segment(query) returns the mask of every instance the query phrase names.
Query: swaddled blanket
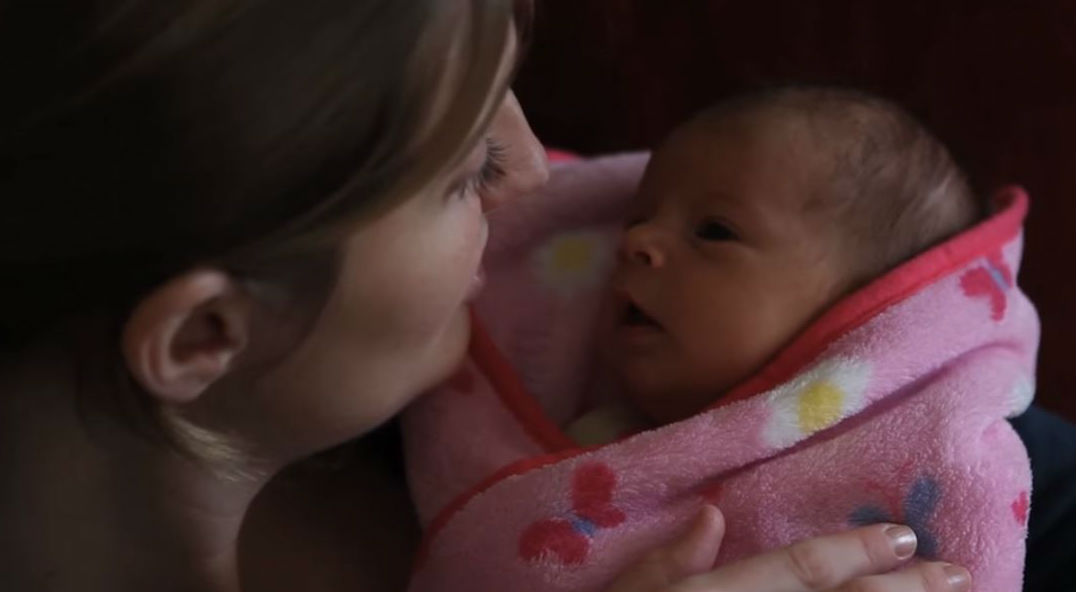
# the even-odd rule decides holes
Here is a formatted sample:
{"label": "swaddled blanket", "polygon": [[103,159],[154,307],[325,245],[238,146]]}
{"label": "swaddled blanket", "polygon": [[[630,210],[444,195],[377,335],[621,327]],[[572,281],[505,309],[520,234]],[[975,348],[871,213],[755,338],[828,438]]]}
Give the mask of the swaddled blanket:
{"label": "swaddled blanket", "polygon": [[761,371],[689,419],[587,449],[576,445],[560,430],[600,393],[611,391],[596,371],[592,334],[619,227],[619,217],[646,156],[632,155],[559,165],[543,195],[495,213],[486,263],[488,287],[475,306],[473,340],[466,366],[452,381],[417,403],[403,418],[411,489],[427,532],[411,585],[413,591],[598,591],[641,554],[681,532],[703,503],[715,504],[726,514],[727,532],[717,565],[813,536],[880,521],[904,522],[917,530],[920,556],[956,562],[971,569],[976,591],[1018,591],[1021,584],[1031,478],[1025,450],[1005,419],[1026,409],[1032,395],[1039,322],[1032,306],[1015,284],[1027,198],[1018,188],[1002,191],[995,199],[996,214],[975,227],[909,261],[836,304],[781,351]]}

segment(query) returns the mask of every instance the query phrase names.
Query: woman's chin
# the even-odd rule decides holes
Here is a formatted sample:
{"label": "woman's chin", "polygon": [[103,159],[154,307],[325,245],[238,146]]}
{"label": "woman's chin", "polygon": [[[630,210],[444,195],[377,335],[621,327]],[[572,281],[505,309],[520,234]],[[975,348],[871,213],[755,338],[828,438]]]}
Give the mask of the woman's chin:
{"label": "woman's chin", "polygon": [[433,352],[437,359],[431,364],[432,377],[427,388],[431,388],[453,376],[463,362],[469,345],[471,334],[471,323],[469,309],[465,306],[461,306],[449,321],[440,339],[433,347]]}

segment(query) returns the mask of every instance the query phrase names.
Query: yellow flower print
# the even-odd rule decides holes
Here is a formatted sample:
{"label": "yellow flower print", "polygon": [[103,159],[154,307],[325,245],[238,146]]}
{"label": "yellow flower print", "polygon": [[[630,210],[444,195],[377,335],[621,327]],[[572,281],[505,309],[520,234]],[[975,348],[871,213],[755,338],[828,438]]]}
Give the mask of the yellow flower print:
{"label": "yellow flower print", "polygon": [[766,403],[772,411],[763,432],[763,441],[775,448],[785,448],[858,412],[865,405],[864,394],[871,375],[869,363],[848,358],[831,358],[820,363],[766,394]]}
{"label": "yellow flower print", "polygon": [[612,255],[615,248],[615,237],[610,234],[591,230],[585,230],[561,234],[553,237],[536,252],[536,264],[539,277],[547,287],[564,295],[569,295],[583,289],[597,287],[605,280],[613,259]]}

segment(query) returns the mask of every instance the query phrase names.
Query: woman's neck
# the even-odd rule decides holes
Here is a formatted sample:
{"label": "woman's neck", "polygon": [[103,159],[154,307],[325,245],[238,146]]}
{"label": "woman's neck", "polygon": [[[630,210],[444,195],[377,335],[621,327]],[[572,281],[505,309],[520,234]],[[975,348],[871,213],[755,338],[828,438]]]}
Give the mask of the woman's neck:
{"label": "woman's neck", "polygon": [[200,590],[216,592],[238,592],[237,542],[241,525],[251,501],[274,471],[261,468],[261,477],[227,479],[161,446],[150,443],[117,426],[87,426],[87,420],[78,414],[72,375],[55,361],[21,365],[16,369],[0,369],[0,507],[0,552],[8,566],[0,570],[0,589],[101,590]]}

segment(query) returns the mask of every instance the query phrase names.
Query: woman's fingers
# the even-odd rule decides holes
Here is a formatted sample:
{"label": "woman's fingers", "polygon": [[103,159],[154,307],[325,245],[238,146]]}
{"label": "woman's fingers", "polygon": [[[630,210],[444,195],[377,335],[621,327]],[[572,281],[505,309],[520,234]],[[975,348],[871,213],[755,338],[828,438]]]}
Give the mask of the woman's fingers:
{"label": "woman's fingers", "polygon": [[679,538],[669,545],[651,552],[640,562],[622,574],[606,592],[652,592],[664,589],[692,575],[705,572],[713,566],[724,534],[725,524],[722,514],[716,507],[707,505],[703,507],[687,531]]}
{"label": "woman's fingers", "polygon": [[893,571],[914,555],[917,541],[914,532],[906,526],[887,524],[869,526],[838,534],[806,540],[778,550],[749,558],[709,571],[719,550],[725,527],[723,516],[715,507],[705,506],[688,531],[670,545],[655,551],[620,576],[608,592],[966,592],[970,587],[970,576],[964,568],[940,562],[921,563]]}
{"label": "woman's fingers", "polygon": [[711,505],[705,505],[701,510],[689,530],[679,539],[666,549],[662,568],[667,571],[665,580],[672,582],[694,574],[702,573],[712,568],[719,550],[724,533],[725,525],[723,516],[717,508]]}
{"label": "woman's fingers", "polygon": [[930,562],[907,567],[892,573],[859,578],[837,588],[834,592],[965,592],[970,589],[971,581],[969,572],[962,567],[940,562]]}
{"label": "woman's fingers", "polygon": [[678,592],[740,592],[755,591],[778,592],[810,592],[833,589],[845,584],[858,577],[887,572],[897,567],[914,554],[916,543],[915,533],[908,527],[890,524],[881,524],[799,542],[787,547],[730,564],[714,571],[688,578],[675,588]]}

